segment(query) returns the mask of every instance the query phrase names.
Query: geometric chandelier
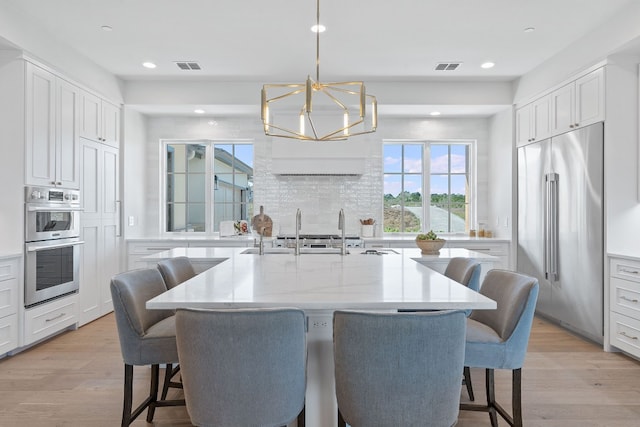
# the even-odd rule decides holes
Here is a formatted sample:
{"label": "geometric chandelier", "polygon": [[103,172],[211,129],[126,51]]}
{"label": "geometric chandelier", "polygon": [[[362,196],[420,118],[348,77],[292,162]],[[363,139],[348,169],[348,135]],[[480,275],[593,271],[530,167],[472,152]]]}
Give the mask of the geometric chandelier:
{"label": "geometric chandelier", "polygon": [[[320,31],[316,31],[316,77],[314,81],[309,75],[305,83],[263,84],[261,96],[261,115],[265,134],[271,136],[314,141],[327,141],[344,140],[352,136],[375,132],[377,127],[377,102],[375,96],[366,93],[363,81],[320,83],[320,62],[319,58],[320,42]],[[316,29],[320,27],[320,6],[317,0]]]}

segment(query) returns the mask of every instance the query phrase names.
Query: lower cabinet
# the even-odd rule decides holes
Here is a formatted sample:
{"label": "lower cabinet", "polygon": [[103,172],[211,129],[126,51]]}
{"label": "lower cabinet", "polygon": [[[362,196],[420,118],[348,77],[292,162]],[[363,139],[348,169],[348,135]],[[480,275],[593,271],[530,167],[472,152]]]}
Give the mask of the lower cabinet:
{"label": "lower cabinet", "polygon": [[610,305],[608,334],[609,344],[640,359],[640,259],[636,259],[612,257],[610,261],[609,282],[609,301]]}
{"label": "lower cabinet", "polygon": [[77,294],[57,299],[45,304],[24,310],[24,340],[23,344],[28,345],[50,336],[78,322],[77,309]]}
{"label": "lower cabinet", "polygon": [[12,257],[4,259],[0,259],[0,356],[17,348],[19,343],[19,329],[18,314],[19,298],[21,282],[21,257]]}

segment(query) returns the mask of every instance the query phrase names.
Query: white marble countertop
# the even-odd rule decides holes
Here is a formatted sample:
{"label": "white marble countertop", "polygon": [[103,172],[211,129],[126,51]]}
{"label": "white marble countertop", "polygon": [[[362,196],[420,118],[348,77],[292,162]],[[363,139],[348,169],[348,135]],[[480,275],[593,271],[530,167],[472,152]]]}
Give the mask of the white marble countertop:
{"label": "white marble countertop", "polygon": [[[418,249],[393,249],[397,252],[384,255],[360,255],[361,249],[353,249],[351,255],[343,256],[336,254],[303,254],[299,256],[284,254],[251,255],[242,253],[247,248],[180,248],[144,257],[150,260],[182,255],[211,260],[221,258],[226,260],[182,284],[147,302],[148,309],[203,308],[236,308],[295,307],[307,310],[363,309],[495,309],[495,302],[436,272],[413,259],[431,257],[435,260],[453,256],[453,252],[441,251],[441,255],[422,255]],[[477,253],[478,257],[488,255]]]}

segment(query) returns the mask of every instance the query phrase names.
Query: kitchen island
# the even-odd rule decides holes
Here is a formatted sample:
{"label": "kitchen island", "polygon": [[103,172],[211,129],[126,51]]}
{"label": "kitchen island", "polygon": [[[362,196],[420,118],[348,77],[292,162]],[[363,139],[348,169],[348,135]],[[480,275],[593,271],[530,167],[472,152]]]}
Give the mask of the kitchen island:
{"label": "kitchen island", "polygon": [[371,310],[422,309],[495,309],[496,303],[412,259],[421,255],[418,249],[409,249],[383,255],[362,255],[359,249],[348,255],[330,254],[304,254],[297,256],[284,253],[270,253],[263,255],[243,253],[248,249],[236,248],[207,248],[212,256],[223,261],[186,282],[148,301],[147,309],[210,308],[215,309],[293,307],[303,309],[308,317],[308,344],[306,411],[307,426],[316,427],[336,426],[337,417],[334,387],[332,325],[332,312],[339,309]]}

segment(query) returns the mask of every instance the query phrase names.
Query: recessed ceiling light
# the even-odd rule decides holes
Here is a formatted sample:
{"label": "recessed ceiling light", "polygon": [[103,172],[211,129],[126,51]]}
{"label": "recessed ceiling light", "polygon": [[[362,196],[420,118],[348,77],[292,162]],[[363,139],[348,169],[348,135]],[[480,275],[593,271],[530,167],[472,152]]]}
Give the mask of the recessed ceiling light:
{"label": "recessed ceiling light", "polygon": [[199,114],[204,114],[205,112],[205,110],[201,109],[196,109],[195,108],[194,113]]}
{"label": "recessed ceiling light", "polygon": [[113,30],[114,29],[110,26],[108,25],[104,25],[100,27],[102,28],[101,29],[106,32],[109,32]]}
{"label": "recessed ceiling light", "polygon": [[320,24],[321,25],[314,25],[311,27],[311,31],[317,33],[321,33],[326,31],[326,27],[324,25]]}
{"label": "recessed ceiling light", "polygon": [[481,68],[488,69],[493,68],[495,65],[495,63],[491,62],[486,62],[482,64],[481,63]]}
{"label": "recessed ceiling light", "polygon": [[156,64],[152,62],[148,62],[148,61],[142,64],[144,68],[152,69],[156,68]]}
{"label": "recessed ceiling light", "polygon": [[526,33],[530,33],[535,31],[535,27],[528,27],[524,29],[525,34]]}
{"label": "recessed ceiling light", "polygon": [[437,116],[441,115],[441,112],[437,111],[434,111],[429,114],[432,116]]}
{"label": "recessed ceiling light", "polygon": [[211,120],[207,122],[210,126],[217,126],[218,123],[216,121],[212,120]]}

